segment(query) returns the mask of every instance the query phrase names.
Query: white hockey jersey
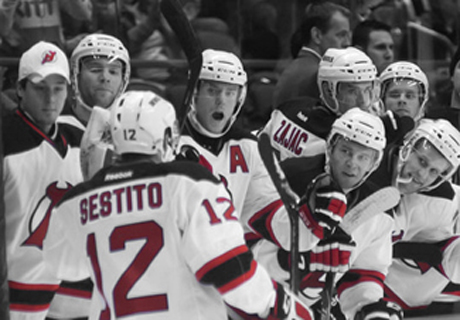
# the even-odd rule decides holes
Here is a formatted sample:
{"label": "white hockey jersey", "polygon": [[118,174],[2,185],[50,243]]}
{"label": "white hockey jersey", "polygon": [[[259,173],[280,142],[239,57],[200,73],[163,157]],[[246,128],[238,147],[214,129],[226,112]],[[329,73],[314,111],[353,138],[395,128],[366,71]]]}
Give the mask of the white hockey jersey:
{"label": "white hockey jersey", "polygon": [[[392,258],[392,250],[391,235],[394,225],[394,221],[390,214],[382,212],[358,227],[350,235],[356,244],[350,258],[350,270],[343,274],[337,273],[335,280],[341,309],[350,319],[354,319],[355,313],[365,305],[376,302],[384,296],[383,282]],[[324,172],[324,163],[325,159],[324,155],[315,157],[301,158],[292,158],[280,163],[294,192],[299,195],[304,193],[309,183],[319,174]],[[274,246],[267,241],[261,241],[253,247],[255,257],[267,270],[274,279],[282,283],[287,283],[290,278],[288,263],[286,261],[287,255],[280,249]],[[322,272],[308,272],[309,253],[305,252],[300,256],[299,267],[301,275],[300,288],[300,294],[303,301],[310,306],[321,299],[320,293],[324,289],[326,274]],[[349,209],[356,204],[375,191],[375,186],[365,183],[347,195]]]}
{"label": "white hockey jersey", "polygon": [[[249,133],[233,128],[222,138],[209,138],[197,132],[187,121],[185,131],[181,136],[179,148],[186,146],[192,146],[199,154],[199,162],[223,182],[229,191],[237,211],[241,214],[240,219],[245,231],[246,238],[249,242],[263,238],[268,239],[278,246],[290,250],[290,224],[287,212],[273,183],[263,163],[258,150],[256,137]],[[299,237],[301,245],[301,249],[305,250],[309,249],[319,240],[302,224],[299,231]]]}
{"label": "white hockey jersey", "polygon": [[[391,233],[394,223],[391,216],[382,212],[371,219],[365,222],[352,232],[351,236],[356,244],[350,259],[350,270],[343,274],[337,273],[335,278],[341,309],[350,319],[354,319],[354,314],[366,305],[377,301],[384,296],[383,287],[383,281],[391,263]],[[257,261],[262,264],[276,281],[287,284],[290,278],[289,271],[279,259],[281,250],[267,241],[263,240],[257,243],[253,248],[254,255]],[[321,299],[321,293],[324,288],[326,274],[322,272],[308,272],[308,259],[301,256],[299,268],[303,274],[300,285],[300,299],[310,306]]]}
{"label": "white hockey jersey", "polygon": [[431,244],[435,244],[443,258],[438,265],[433,266],[427,263],[408,259],[394,258],[385,282],[385,291],[388,296],[397,302],[405,309],[418,308],[426,306],[430,304],[439,297],[444,288],[448,285],[449,281],[460,283],[460,239],[454,232],[455,219],[458,212],[458,196],[454,191],[450,183],[446,182],[430,192],[404,195],[395,213],[395,229],[393,233],[393,239],[394,243],[413,242]]}
{"label": "white hockey jersey", "polygon": [[46,136],[22,111],[19,110],[3,119],[4,173],[3,179],[4,189],[8,274],[10,289],[10,307],[12,319],[16,319],[17,312],[34,312],[36,317],[26,319],[44,319],[51,300],[61,281],[55,275],[45,268],[42,247],[47,231],[52,208],[62,197],[65,193],[82,180],[79,156],[79,145],[82,134],[82,130],[70,124],[60,124],[54,127],[53,137]]}
{"label": "white hockey jersey", "polygon": [[307,157],[325,153],[326,149],[326,139],[330,131],[332,124],[337,117],[323,107],[310,105],[313,101],[309,99],[297,99],[285,102],[272,112],[270,119],[262,130],[270,136],[271,143],[273,148],[277,153],[281,161],[293,157]]}
{"label": "white hockey jersey", "polygon": [[245,244],[243,230],[237,218],[238,214],[224,186],[204,168],[188,161],[177,161],[164,164],[155,164],[148,162],[112,166],[101,170],[89,181],[79,185],[66,195],[53,214],[44,247],[45,255],[50,271],[62,279],[73,281],[82,279],[90,275],[97,287],[100,297],[100,319],[222,319],[227,320],[225,303],[251,314],[267,313],[276,296],[272,281],[265,270],[254,261],[248,248]]}

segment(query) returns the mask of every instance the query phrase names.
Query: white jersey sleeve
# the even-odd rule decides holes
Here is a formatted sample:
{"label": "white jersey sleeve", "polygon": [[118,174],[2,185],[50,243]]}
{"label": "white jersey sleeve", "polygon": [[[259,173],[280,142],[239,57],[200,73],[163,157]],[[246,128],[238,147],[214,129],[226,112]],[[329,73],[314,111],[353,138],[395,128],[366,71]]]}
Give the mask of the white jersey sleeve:
{"label": "white jersey sleeve", "polygon": [[337,288],[340,305],[343,313],[351,319],[354,319],[355,314],[365,305],[376,302],[384,296],[383,283],[392,259],[392,250],[391,235],[394,225],[394,221],[391,216],[382,212],[382,213],[365,222],[352,232],[352,237],[356,244],[356,248],[352,252],[350,259],[351,266],[349,271],[344,274],[339,280]]}

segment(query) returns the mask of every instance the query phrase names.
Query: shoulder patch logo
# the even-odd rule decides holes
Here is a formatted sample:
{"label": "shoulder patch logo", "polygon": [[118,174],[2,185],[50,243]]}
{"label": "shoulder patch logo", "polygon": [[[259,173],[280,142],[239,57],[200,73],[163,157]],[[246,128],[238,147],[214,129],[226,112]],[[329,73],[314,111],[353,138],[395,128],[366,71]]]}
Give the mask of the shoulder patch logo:
{"label": "shoulder patch logo", "polygon": [[35,246],[42,249],[43,245],[43,241],[46,235],[52,211],[55,206],[72,187],[70,183],[66,182],[66,187],[62,188],[58,187],[58,182],[54,182],[47,187],[45,194],[38,203],[31,215],[29,222],[29,229],[30,235],[23,243],[24,246]]}

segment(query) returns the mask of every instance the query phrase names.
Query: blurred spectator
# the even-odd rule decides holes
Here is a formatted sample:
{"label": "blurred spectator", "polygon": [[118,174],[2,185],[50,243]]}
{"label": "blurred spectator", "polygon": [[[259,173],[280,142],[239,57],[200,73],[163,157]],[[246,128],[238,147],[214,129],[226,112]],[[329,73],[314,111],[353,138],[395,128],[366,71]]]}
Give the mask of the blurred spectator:
{"label": "blurred spectator", "polygon": [[350,11],[346,8],[330,2],[322,2],[313,4],[307,7],[306,15],[300,27],[296,30],[291,39],[291,52],[294,59],[285,69],[282,73],[275,89],[273,100],[273,107],[275,108],[283,102],[294,98],[306,96],[310,97],[315,100],[319,98],[319,90],[317,84],[317,78],[318,68],[321,57],[328,48],[344,48],[350,45],[350,22],[349,24]]}
{"label": "blurred spectator", "polygon": [[[164,61],[171,57],[171,53],[166,43],[162,30],[161,17],[159,5],[160,0],[125,0],[122,12],[122,24],[123,32],[122,36],[133,59],[137,59],[145,61]],[[157,87],[160,92],[164,91],[165,81],[169,78],[170,74],[167,68],[157,68],[139,67],[133,69],[133,76],[142,79],[147,80]]]}
{"label": "blurred spectator", "polygon": [[[180,0],[184,11],[197,35],[204,49],[210,49],[221,50],[234,53],[239,56],[240,54],[240,49],[234,38],[230,34],[229,27],[225,21],[219,18],[213,17],[200,17],[201,7],[201,0]],[[166,29],[169,41],[169,45],[173,48],[179,49],[175,57],[184,57],[179,43],[177,43],[177,39],[170,29]]]}
{"label": "blurred spectator", "polygon": [[[460,48],[458,48],[451,59],[449,69],[450,79],[449,84],[445,83],[443,93],[440,97],[436,96],[434,101],[430,103],[427,109],[426,116],[433,119],[442,118],[448,120],[458,129],[460,128]],[[450,100],[446,99],[450,96]]]}
{"label": "blurred spectator", "polygon": [[8,15],[5,19],[3,33],[3,41],[0,52],[7,56],[13,56],[18,57],[23,52],[40,40],[44,40],[55,44],[62,49],[67,51],[67,45],[64,36],[61,18],[61,11],[67,12],[72,19],[90,21],[92,13],[92,7],[91,0],[50,0],[43,3],[38,3],[34,0],[3,0],[3,7]]}
{"label": "blurred spectator", "polygon": [[387,0],[357,0],[353,1],[340,1],[346,3],[349,5],[341,4],[348,7],[352,13],[350,20],[352,29],[353,29],[359,24],[364,21],[371,19],[372,15],[374,9],[386,1]]}
{"label": "blurred spectator", "polygon": [[385,23],[375,20],[365,20],[357,25],[353,30],[352,41],[352,45],[365,52],[370,57],[377,69],[379,75],[387,66],[393,62],[395,57],[394,52],[394,43],[391,32],[391,27]]}
{"label": "blurred spectator", "polygon": [[248,27],[242,36],[242,54],[243,58],[254,59],[279,59],[281,54],[280,43],[276,30],[277,18],[278,20],[277,12],[275,6],[267,1],[263,0],[254,4],[249,8]]}
{"label": "blurred spectator", "polygon": [[3,0],[1,1],[0,2],[0,45],[1,43],[1,38],[5,36],[9,31],[12,27],[14,20],[14,14],[18,0]]}

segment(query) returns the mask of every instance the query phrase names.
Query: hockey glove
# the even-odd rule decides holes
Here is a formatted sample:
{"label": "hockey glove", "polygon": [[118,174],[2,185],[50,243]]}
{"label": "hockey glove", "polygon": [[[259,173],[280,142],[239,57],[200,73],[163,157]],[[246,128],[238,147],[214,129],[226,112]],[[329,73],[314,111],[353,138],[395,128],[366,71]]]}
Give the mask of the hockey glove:
{"label": "hockey glove", "polygon": [[354,320],[402,320],[404,315],[401,307],[397,303],[381,299],[374,303],[364,306],[355,316]]}
{"label": "hockey glove", "polygon": [[350,236],[338,227],[331,236],[320,241],[310,252],[310,263],[309,267],[311,272],[315,271],[330,272],[346,272],[349,268],[349,260],[352,252],[356,246],[356,245]]}
{"label": "hockey glove", "polygon": [[197,149],[192,146],[188,145],[184,145],[180,148],[180,152],[176,155],[176,160],[184,160],[199,163],[200,159],[200,155]]}
{"label": "hockey glove", "polygon": [[314,320],[313,312],[297,298],[295,294],[294,294],[279,283],[275,283],[277,291],[277,295],[274,307],[270,309],[270,313],[267,319],[272,320],[278,319],[295,320]]}
{"label": "hockey glove", "polygon": [[409,116],[400,116],[389,110],[385,114],[380,117],[384,125],[387,140],[387,144],[393,144],[398,145],[402,143],[405,136],[409,132],[414,128],[415,124],[414,120]]}
{"label": "hockey glove", "polygon": [[94,107],[87,126],[81,141],[80,150],[80,157],[83,176],[85,181],[91,179],[94,174],[102,168],[114,162],[114,156],[112,139],[110,131],[110,111],[99,107]]}
{"label": "hockey glove", "polygon": [[323,239],[332,233],[336,226],[338,226],[344,217],[347,207],[347,200],[345,195],[339,186],[335,183],[330,175],[326,174],[322,174],[315,178],[314,180],[307,189],[305,196],[301,199],[301,205],[299,209],[299,215],[304,223],[318,238]]}

